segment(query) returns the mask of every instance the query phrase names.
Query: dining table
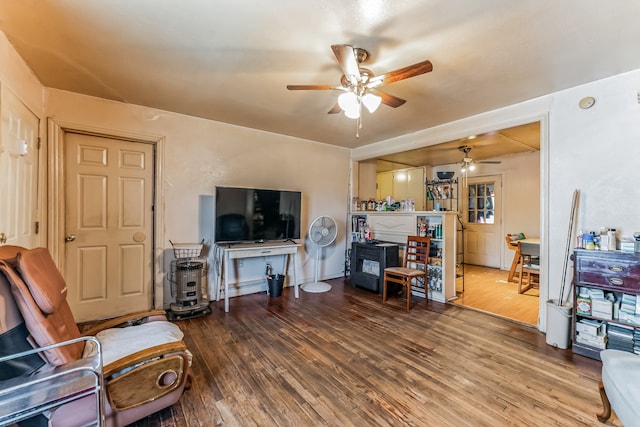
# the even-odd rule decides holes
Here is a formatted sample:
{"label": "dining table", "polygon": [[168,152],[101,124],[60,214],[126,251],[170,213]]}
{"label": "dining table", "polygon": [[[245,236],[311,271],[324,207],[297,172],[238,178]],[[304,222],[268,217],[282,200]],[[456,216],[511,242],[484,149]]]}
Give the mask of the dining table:
{"label": "dining table", "polygon": [[[513,261],[510,269],[508,275],[507,281],[510,282],[515,281],[514,278],[517,267],[522,262],[521,257],[522,256],[518,247],[515,251]],[[534,244],[538,246],[538,252],[539,254],[540,237],[529,237],[527,238],[518,240],[518,242],[523,243]]]}

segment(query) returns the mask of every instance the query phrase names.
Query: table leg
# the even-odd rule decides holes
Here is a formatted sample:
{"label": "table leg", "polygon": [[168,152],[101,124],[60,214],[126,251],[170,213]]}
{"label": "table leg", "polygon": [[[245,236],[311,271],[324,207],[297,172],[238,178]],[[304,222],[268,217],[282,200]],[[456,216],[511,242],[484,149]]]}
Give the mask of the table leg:
{"label": "table leg", "polygon": [[225,254],[223,263],[224,281],[224,311],[229,313],[228,285],[228,277],[229,263],[229,259],[228,254]]}
{"label": "table leg", "polygon": [[299,298],[299,285],[297,281],[296,274],[296,253],[294,253],[292,258],[293,266],[293,270],[294,290],[294,295],[296,299]]}
{"label": "table leg", "polygon": [[224,254],[218,260],[216,255],[214,255],[214,262],[218,267],[216,276],[215,281],[216,279],[215,288],[215,300],[217,303],[220,299],[220,293],[223,280],[223,260]]}

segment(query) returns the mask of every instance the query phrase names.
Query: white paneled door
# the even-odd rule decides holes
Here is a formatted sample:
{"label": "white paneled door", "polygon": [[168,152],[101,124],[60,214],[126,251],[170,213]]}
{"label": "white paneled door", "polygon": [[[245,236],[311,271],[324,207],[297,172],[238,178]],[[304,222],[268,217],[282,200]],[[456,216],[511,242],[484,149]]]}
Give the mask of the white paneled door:
{"label": "white paneled door", "polygon": [[505,240],[500,235],[501,225],[501,175],[496,175],[468,178],[466,187],[464,187],[463,220],[465,227],[465,251],[464,255],[465,263],[496,268],[500,267],[501,246]]}
{"label": "white paneled door", "polygon": [[38,138],[39,120],[10,90],[3,86],[0,91],[0,114],[1,118],[0,153],[0,244],[9,244],[31,248],[39,244],[37,233],[38,199]]}
{"label": "white paneled door", "polygon": [[154,174],[153,145],[99,136],[74,133],[65,133],[65,273],[69,291],[68,298],[77,321],[87,321],[152,308],[153,238],[153,192]]}

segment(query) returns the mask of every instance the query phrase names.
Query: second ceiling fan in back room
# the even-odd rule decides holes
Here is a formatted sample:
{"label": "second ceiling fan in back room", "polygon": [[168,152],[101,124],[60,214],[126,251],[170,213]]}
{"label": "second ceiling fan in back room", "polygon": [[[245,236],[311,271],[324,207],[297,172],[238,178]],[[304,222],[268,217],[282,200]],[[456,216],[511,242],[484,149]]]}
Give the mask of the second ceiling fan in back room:
{"label": "second ceiling fan in back room", "polygon": [[359,137],[359,130],[362,126],[361,122],[362,106],[372,113],[376,110],[381,103],[391,107],[396,108],[404,104],[406,100],[379,90],[381,86],[433,71],[432,63],[427,60],[377,76],[370,70],[360,66],[369,56],[368,52],[361,48],[355,48],[349,45],[342,44],[331,46],[343,73],[339,85],[287,85],[288,90],[335,90],[343,92],[338,98],[338,103],[327,113],[334,114],[343,111],[347,117],[357,120],[356,137]]}
{"label": "second ceiling fan in back room", "polygon": [[492,164],[500,164],[502,161],[496,161],[482,160],[478,161],[470,157],[470,152],[473,147],[465,146],[459,146],[458,149],[464,153],[464,157],[460,163],[461,171],[464,181],[465,188],[467,184],[467,176],[468,172],[475,170],[475,164],[479,163]]}

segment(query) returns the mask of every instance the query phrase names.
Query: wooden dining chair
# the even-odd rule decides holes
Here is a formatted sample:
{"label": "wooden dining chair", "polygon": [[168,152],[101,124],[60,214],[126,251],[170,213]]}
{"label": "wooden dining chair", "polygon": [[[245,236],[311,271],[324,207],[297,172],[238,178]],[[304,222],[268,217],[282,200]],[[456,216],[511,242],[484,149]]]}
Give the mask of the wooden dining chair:
{"label": "wooden dining chair", "polygon": [[[521,294],[525,292],[529,289],[539,284],[540,266],[540,244],[523,242],[518,241],[518,248],[521,258],[521,265],[518,286],[518,293]],[[523,283],[525,275],[526,275],[526,283]],[[534,282],[533,278],[538,279]]]}
{"label": "wooden dining chair", "polygon": [[523,233],[518,233],[516,234],[507,234],[505,238],[508,249],[515,251],[511,266],[508,275],[507,281],[510,282],[514,280],[514,277],[517,270],[518,266],[522,264],[522,258],[519,249],[518,241],[526,238]]}
{"label": "wooden dining chair", "polygon": [[389,283],[401,284],[403,288],[406,288],[406,310],[410,311],[411,295],[411,288],[414,281],[420,281],[424,284],[425,300],[428,300],[428,263],[430,248],[430,237],[408,236],[402,267],[388,267],[384,270],[383,293],[383,303],[386,303],[388,292]]}

